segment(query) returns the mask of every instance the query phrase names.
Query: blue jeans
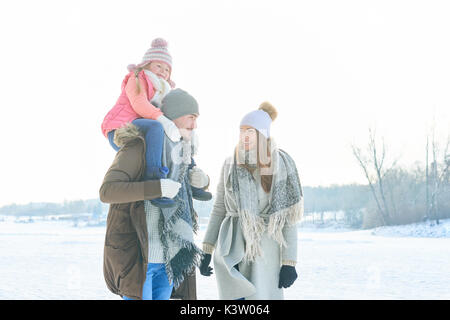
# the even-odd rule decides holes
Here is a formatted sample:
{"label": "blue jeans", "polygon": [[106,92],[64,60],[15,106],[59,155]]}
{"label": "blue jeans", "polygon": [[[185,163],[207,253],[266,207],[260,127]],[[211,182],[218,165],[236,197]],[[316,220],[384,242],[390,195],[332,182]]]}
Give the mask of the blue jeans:
{"label": "blue jeans", "polygon": [[[159,122],[155,120],[139,118],[131,122],[138,127],[142,133],[145,139],[146,145],[146,150],[145,154],[146,162],[146,172],[144,178],[145,180],[159,178],[152,175],[152,169],[154,172],[154,167],[161,167],[161,163],[164,137],[164,130],[162,126]],[[119,151],[119,147],[114,143],[113,139],[115,130],[113,130],[108,133],[108,139],[111,145],[115,151]]]}
{"label": "blue jeans", "polygon": [[[173,289],[173,282],[170,284],[165,270],[165,265],[162,263],[149,263],[147,269],[146,278],[143,289],[143,293],[142,300],[169,300]],[[123,300],[133,300],[133,299],[123,296]]]}

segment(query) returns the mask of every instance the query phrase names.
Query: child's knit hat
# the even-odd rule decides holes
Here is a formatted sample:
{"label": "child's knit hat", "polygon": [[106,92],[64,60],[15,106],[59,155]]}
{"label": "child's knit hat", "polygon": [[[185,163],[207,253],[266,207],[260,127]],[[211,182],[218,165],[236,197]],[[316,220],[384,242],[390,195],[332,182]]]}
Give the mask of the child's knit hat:
{"label": "child's knit hat", "polygon": [[[172,70],[172,58],[168,50],[168,45],[167,41],[162,38],[157,38],[152,41],[151,46],[146,52],[143,57],[142,60],[138,65],[132,64],[129,65],[128,68],[129,71],[133,71],[138,68],[142,67],[149,63],[153,61],[158,61],[163,62],[169,65],[170,69],[170,74]],[[170,75],[168,81],[173,88],[175,85],[170,79]]]}

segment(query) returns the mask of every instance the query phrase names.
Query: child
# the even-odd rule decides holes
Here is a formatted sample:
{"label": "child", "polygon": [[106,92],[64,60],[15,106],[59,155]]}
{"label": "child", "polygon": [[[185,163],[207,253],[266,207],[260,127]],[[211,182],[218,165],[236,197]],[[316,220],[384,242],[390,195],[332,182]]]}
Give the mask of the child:
{"label": "child", "polygon": [[[173,122],[167,118],[159,108],[164,97],[175,85],[170,78],[172,67],[172,58],[167,48],[167,42],[161,38],[157,38],[152,41],[151,48],[147,50],[140,64],[127,66],[129,71],[122,83],[122,92],[115,105],[106,115],[101,126],[102,132],[108,139],[114,150],[118,151],[118,147],[114,142],[114,131],[130,121],[141,129],[146,141],[146,170],[144,180],[155,179],[166,179],[168,172],[168,168],[161,165],[164,131],[168,138],[175,142],[181,139],[180,132]],[[194,199],[206,201],[211,199],[211,193],[191,186]],[[170,207],[176,204],[171,198],[160,198],[152,200],[152,204],[159,207]],[[192,158],[191,169],[196,165]]]}

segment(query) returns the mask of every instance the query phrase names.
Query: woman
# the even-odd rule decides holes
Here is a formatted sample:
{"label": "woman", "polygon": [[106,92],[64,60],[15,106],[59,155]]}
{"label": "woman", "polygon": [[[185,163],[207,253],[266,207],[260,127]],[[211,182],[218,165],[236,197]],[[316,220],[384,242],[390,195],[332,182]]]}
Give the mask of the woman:
{"label": "woman", "polygon": [[297,259],[297,222],[301,219],[303,211],[303,194],[295,163],[287,153],[277,148],[270,134],[270,125],[277,115],[276,109],[266,101],[258,109],[246,115],[242,120],[240,126],[240,140],[233,157],[228,158],[223,165],[213,210],[203,242],[203,250],[206,254],[202,260],[200,270],[203,275],[209,275],[211,271],[210,262],[212,252],[220,299],[283,299],[283,288],[289,287],[297,278],[295,267]]}

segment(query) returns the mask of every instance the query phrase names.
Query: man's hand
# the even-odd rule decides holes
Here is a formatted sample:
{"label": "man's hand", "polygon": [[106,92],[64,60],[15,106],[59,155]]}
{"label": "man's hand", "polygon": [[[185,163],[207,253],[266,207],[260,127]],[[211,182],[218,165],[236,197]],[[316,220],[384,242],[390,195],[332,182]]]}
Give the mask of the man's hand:
{"label": "man's hand", "polygon": [[171,198],[175,197],[178,193],[181,186],[182,185],[178,182],[170,179],[160,179],[161,193],[163,198],[164,197]]}
{"label": "man's hand", "polygon": [[189,170],[189,174],[190,184],[194,187],[198,188],[202,188],[206,187],[209,183],[209,178],[202,170],[197,167],[193,167],[193,168]]}

